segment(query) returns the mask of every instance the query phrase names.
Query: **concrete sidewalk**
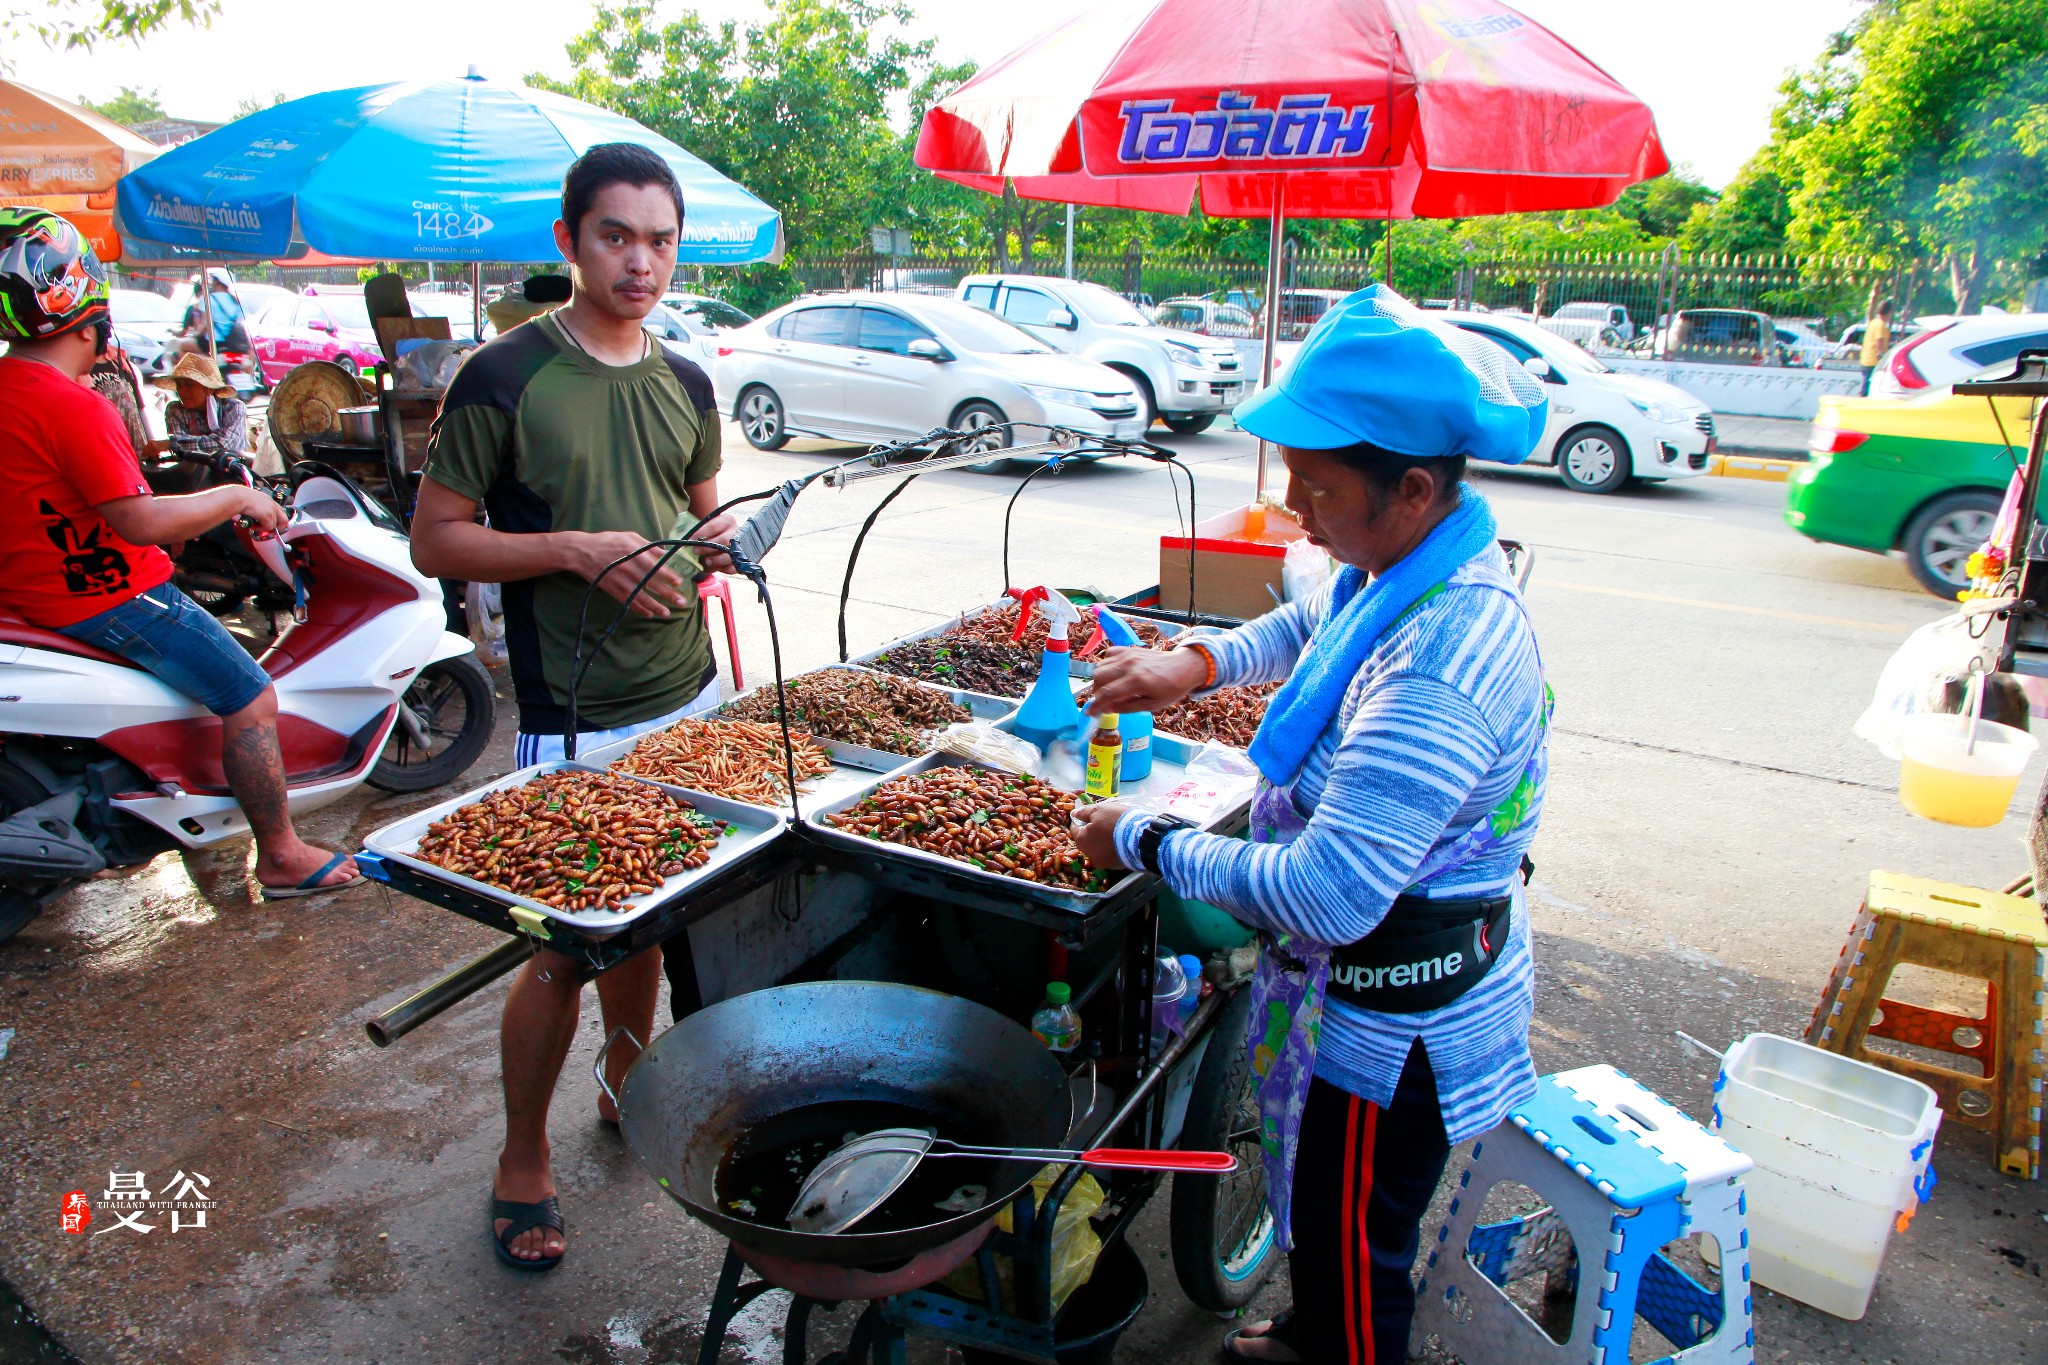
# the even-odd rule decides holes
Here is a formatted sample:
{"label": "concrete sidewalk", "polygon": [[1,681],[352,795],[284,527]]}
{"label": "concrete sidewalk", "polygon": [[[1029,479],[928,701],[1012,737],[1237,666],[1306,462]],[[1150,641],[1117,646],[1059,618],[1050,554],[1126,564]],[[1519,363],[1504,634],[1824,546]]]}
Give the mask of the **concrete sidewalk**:
{"label": "concrete sidewalk", "polygon": [[1811,425],[1803,420],[1733,415],[1715,413],[1719,450],[1723,453],[1775,458],[1805,458]]}

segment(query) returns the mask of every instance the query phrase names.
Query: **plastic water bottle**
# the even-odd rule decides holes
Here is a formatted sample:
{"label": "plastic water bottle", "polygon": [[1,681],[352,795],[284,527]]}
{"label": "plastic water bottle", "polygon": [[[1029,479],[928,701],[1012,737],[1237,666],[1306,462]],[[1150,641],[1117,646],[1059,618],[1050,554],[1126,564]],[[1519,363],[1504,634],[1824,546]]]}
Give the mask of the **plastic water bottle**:
{"label": "plastic water bottle", "polygon": [[1062,1055],[1070,1053],[1079,1046],[1082,1031],[1079,1016],[1070,1003],[1072,990],[1064,981],[1047,984],[1044,1002],[1033,1016],[1031,1024],[1033,1035],[1051,1051]]}
{"label": "plastic water bottle", "polygon": [[1202,960],[1191,954],[1181,954],[1178,959],[1183,975],[1188,984],[1188,990],[1181,999],[1179,1008],[1183,1031],[1196,1011],[1202,998],[1211,988],[1204,978]]}

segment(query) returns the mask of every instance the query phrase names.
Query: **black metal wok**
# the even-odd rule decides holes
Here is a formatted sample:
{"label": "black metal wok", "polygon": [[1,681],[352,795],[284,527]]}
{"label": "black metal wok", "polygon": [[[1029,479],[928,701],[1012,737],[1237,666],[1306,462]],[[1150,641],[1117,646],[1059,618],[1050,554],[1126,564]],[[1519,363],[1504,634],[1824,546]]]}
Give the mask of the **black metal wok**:
{"label": "black metal wok", "polygon": [[875,1232],[805,1233],[742,1218],[722,1207],[714,1181],[721,1162],[749,1133],[801,1108],[837,1101],[883,1101],[911,1105],[936,1116],[942,1126],[986,1135],[981,1141],[1013,1145],[1055,1145],[1069,1130],[1072,1104],[1066,1076],[1054,1057],[1025,1028],[976,1003],[921,988],[886,983],[832,981],[780,987],[729,999],[685,1018],[653,1042],[631,1066],[618,1093],[622,1135],[651,1175],[689,1212],[738,1244],[792,1260],[841,1266],[881,1266],[954,1241],[990,1219],[1028,1184],[1041,1162],[991,1162],[984,1205],[925,1225]]}

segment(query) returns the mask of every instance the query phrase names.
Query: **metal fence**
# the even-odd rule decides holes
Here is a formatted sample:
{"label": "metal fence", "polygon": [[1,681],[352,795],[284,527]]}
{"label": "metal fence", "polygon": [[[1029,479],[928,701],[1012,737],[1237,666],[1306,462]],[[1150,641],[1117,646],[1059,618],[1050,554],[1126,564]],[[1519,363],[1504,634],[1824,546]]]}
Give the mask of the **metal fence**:
{"label": "metal fence", "polygon": [[[1396,235],[1396,284],[1411,298],[1549,317],[1570,303],[1609,303],[1625,308],[1639,330],[1653,326],[1681,309],[1717,308],[1761,312],[1776,318],[1805,320],[1831,335],[1864,317],[1873,296],[1907,298],[1918,282],[1905,272],[1885,272],[1859,259],[1802,258],[1785,255],[1693,255],[1677,251],[1570,255],[1536,259],[1469,260],[1452,266],[1432,259],[1403,259]],[[1149,295],[1154,301],[1185,295],[1263,294],[1266,274],[1265,262],[1204,254],[1144,253],[1134,249],[1118,255],[1081,255],[1075,261],[1075,275],[1123,293]],[[963,276],[997,269],[992,255],[883,257],[865,252],[789,262],[788,272],[797,290],[902,288],[950,291]],[[1372,252],[1290,251],[1283,272],[1289,288],[1351,290],[1383,277],[1385,256]],[[1040,255],[1028,263],[1010,262],[1010,273],[1058,274],[1062,268],[1060,257]]]}

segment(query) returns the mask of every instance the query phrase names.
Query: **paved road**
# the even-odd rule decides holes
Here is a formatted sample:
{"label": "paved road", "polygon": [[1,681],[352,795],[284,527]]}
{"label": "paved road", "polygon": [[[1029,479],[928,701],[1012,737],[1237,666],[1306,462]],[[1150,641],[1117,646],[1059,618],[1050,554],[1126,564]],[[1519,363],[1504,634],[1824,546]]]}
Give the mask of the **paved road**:
{"label": "paved road", "polygon": [[[19,1030],[0,1072],[14,1103],[0,1120],[15,1177],[0,1194],[0,1269],[84,1361],[564,1361],[634,1365],[691,1358],[719,1249],[659,1196],[593,1113],[594,1007],[556,1106],[556,1160],[573,1246],[563,1269],[536,1281],[500,1269],[487,1254],[483,1202],[496,1142],[495,988],[381,1054],[364,1043],[360,1020],[494,941],[488,931],[376,890],[279,908],[247,899],[245,849],[178,858],[71,893],[0,955],[0,1026]],[[1558,697],[1552,783],[1532,893],[1539,962],[1538,1061],[1546,1069],[1612,1061],[1695,1113],[1708,1108],[1711,1067],[1672,1041],[1675,1026],[1719,1043],[1758,1029],[1799,1033],[1874,866],[1997,886],[2022,867],[2018,820],[1981,832],[1917,822],[1897,806],[1891,767],[1848,732],[1898,639],[1940,611],[1893,562],[1798,540],[1777,519],[1782,485],[1704,479],[1599,499],[1571,495],[1540,471],[1483,478],[1505,533],[1537,547],[1531,602]],[[1867,1319],[1845,1324],[1759,1290],[1755,1323],[1760,1360],[1971,1362],[2048,1356],[2040,1266],[2048,1255],[2041,1189],[1993,1175],[1979,1137],[1955,1128],[1940,1143],[1941,1195],[1895,1244]],[[997,593],[1002,513],[1013,483],[959,472],[924,479],[884,514],[855,576],[848,625],[855,652]],[[1156,537],[1176,523],[1164,473],[1117,462],[1036,481],[1015,508],[1011,579],[1127,589],[1157,580]],[[836,658],[833,623],[847,546],[885,484],[807,492],[770,564],[786,669]],[[99,1189],[113,1164],[211,1174],[224,1206],[204,1232],[74,1239],[56,1232],[61,1192]],[[1217,1325],[1178,1296],[1155,1203],[1137,1232],[1154,1289],[1120,1359],[1161,1363],[1210,1359]],[[1248,440],[1214,432],[1181,441],[1204,513],[1244,500],[1253,486]],[[822,453],[754,454],[733,434],[726,489],[760,487],[825,462]],[[356,800],[312,822],[326,839],[356,838],[414,803]],[[760,608],[740,607],[748,677],[766,679],[770,656]],[[764,1318],[734,1360],[780,1358]],[[505,733],[476,777],[510,766]]]}

